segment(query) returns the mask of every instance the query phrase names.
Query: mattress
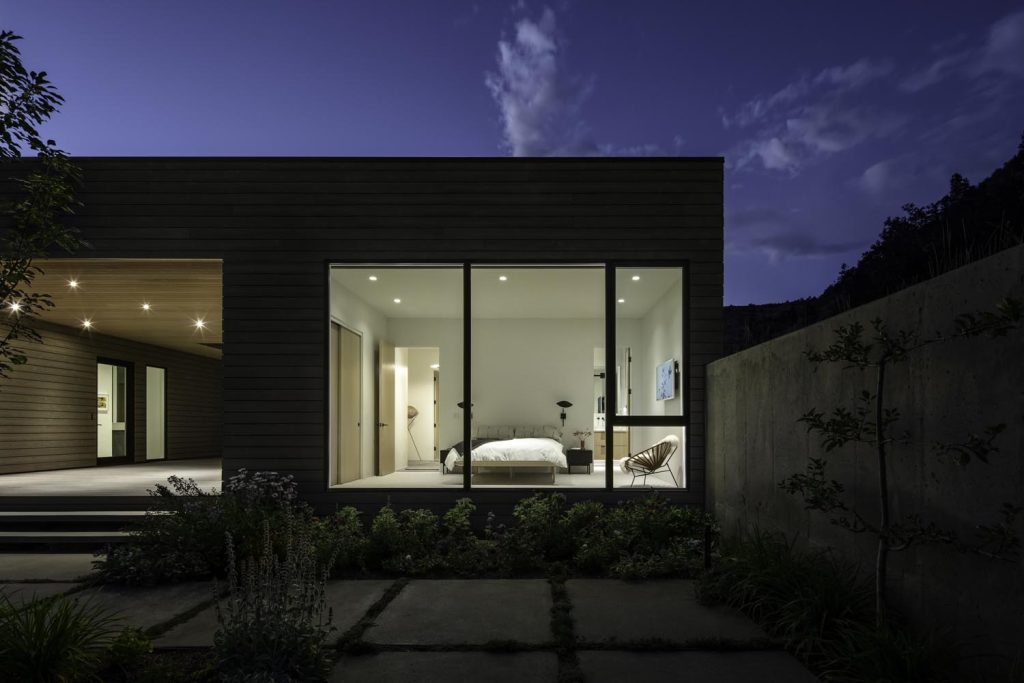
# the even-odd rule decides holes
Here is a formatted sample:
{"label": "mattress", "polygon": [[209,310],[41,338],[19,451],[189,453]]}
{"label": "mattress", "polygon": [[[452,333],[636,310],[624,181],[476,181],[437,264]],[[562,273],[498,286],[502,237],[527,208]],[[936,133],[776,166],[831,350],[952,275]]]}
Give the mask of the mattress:
{"label": "mattress", "polygon": [[[518,438],[514,439],[488,441],[472,449],[472,460],[474,464],[510,462],[528,462],[549,463],[561,468],[567,468],[567,463],[562,444],[558,441],[548,438]],[[444,462],[446,468],[451,471],[456,464],[461,464],[463,458],[454,447],[446,455]]]}

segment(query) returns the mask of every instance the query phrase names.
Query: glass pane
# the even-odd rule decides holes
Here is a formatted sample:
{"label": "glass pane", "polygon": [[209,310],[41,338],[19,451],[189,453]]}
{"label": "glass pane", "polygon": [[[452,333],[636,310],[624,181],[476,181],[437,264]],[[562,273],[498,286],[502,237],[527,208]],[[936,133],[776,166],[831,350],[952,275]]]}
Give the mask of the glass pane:
{"label": "glass pane", "polygon": [[146,371],[146,460],[164,459],[165,455],[166,417],[165,396],[166,398],[165,372],[163,368],[147,366]]}
{"label": "glass pane", "polygon": [[534,266],[503,265],[472,268],[472,391],[474,435],[482,442],[473,448],[473,486],[572,487],[604,488],[604,463],[594,458],[594,435],[605,397],[604,337],[604,267]]}
{"label": "glass pane", "polygon": [[331,485],[392,488],[462,487],[462,478],[444,465],[449,452],[462,441],[462,348],[462,267],[387,266],[332,267],[330,274],[329,367],[328,383],[330,395],[329,456]]}
{"label": "glass pane", "polygon": [[[643,427],[631,426],[620,442],[620,432],[616,431],[616,454],[613,462],[614,472],[614,487],[619,488],[685,488],[685,427]],[[619,455],[621,447],[628,443],[628,455]]]}
{"label": "glass pane", "polygon": [[617,390],[616,415],[651,416],[683,415],[682,389],[683,385],[683,271],[679,267],[660,268],[616,268],[616,384]]}

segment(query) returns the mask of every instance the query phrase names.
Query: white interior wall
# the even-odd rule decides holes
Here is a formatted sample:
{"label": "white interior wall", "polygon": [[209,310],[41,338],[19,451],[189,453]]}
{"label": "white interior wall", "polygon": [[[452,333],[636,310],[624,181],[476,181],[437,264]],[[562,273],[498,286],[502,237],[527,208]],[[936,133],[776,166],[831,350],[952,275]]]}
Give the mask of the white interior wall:
{"label": "white interior wall", "polygon": [[[429,366],[439,362],[438,348],[409,348],[407,357],[408,373],[408,402],[420,412],[410,428],[406,419],[405,426],[407,435],[411,434],[408,450],[409,459],[433,460],[433,430],[434,418],[433,395],[433,369]],[[418,457],[416,447],[420,450]]]}
{"label": "white interior wall", "polygon": [[407,411],[409,400],[408,349],[403,347],[396,347],[395,354],[395,411],[392,421],[395,437],[395,471],[405,470],[408,464],[410,446],[407,428]]}
{"label": "white interior wall", "polygon": [[592,429],[593,371],[594,348],[603,345],[604,325],[602,319],[480,319],[473,322],[474,347],[472,358],[474,422],[479,425],[560,425],[558,400],[569,400],[574,406],[568,409],[563,441],[571,445],[576,441],[571,432],[580,429]]}
{"label": "white interior wall", "polygon": [[[330,311],[333,318],[349,329],[361,335],[362,378],[361,435],[361,477],[373,476],[375,461],[375,393],[376,373],[375,356],[378,343],[386,339],[387,325],[385,317],[358,298],[351,291],[337,283],[332,277],[330,281],[331,292],[330,301]],[[331,359],[333,371],[337,371],[337,359]]]}

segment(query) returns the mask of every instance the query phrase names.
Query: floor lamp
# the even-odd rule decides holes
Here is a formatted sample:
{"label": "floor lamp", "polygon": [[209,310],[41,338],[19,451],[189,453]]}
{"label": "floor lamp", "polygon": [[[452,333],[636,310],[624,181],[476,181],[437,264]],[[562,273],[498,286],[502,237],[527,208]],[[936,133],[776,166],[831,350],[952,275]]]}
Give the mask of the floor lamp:
{"label": "floor lamp", "polygon": [[407,410],[408,422],[408,430],[410,438],[416,451],[418,460],[422,460],[418,447],[416,443],[411,429],[414,422],[419,413],[415,406],[409,405]]}

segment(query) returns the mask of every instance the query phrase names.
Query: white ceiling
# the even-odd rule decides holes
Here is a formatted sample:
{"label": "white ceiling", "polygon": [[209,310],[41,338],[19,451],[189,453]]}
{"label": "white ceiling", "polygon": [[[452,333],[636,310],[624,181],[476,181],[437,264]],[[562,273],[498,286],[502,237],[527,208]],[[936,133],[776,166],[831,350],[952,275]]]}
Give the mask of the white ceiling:
{"label": "white ceiling", "polygon": [[[499,318],[602,319],[604,315],[604,267],[537,267],[487,266],[474,268],[472,272],[472,308],[474,317],[494,319]],[[400,318],[462,318],[462,267],[436,267],[397,266],[361,267],[334,267],[331,272],[332,279],[387,317]],[[617,270],[616,295],[626,301],[616,306],[621,318],[640,318],[673,285],[678,286],[682,271],[677,268],[636,268]],[[631,280],[634,275],[640,275],[640,281]],[[402,303],[393,303],[397,297]]]}

